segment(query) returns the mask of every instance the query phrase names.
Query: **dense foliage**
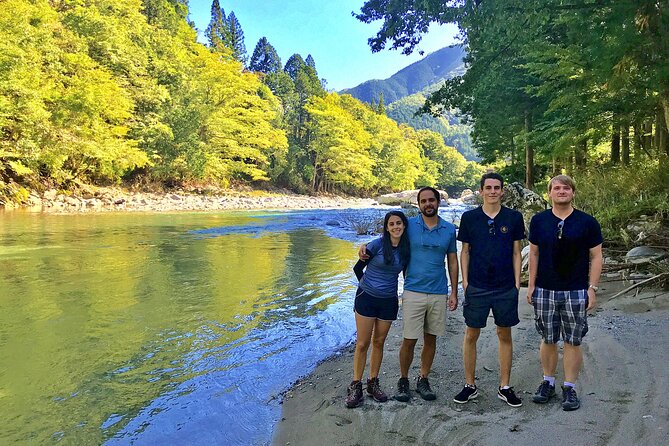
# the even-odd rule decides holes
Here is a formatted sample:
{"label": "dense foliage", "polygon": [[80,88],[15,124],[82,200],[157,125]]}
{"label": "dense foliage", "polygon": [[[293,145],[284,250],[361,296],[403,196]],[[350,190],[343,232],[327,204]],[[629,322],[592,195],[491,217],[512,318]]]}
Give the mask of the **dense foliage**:
{"label": "dense foliage", "polygon": [[[57,188],[72,189],[83,183],[108,184],[124,182],[174,184],[212,183],[224,186],[234,183],[271,184],[306,192],[329,191],[355,193],[416,187],[418,181],[444,186],[463,180],[443,174],[458,169],[440,165],[431,176],[420,175],[428,161],[408,128],[400,127],[353,98],[326,93],[312,57],[291,56],[285,68],[266,37],[258,41],[246,71],[243,31],[232,10],[227,17],[218,0],[213,0],[211,21],[206,30],[207,46],[197,42],[194,26],[187,21],[188,9],[186,0],[58,0],[5,0],[0,9],[0,201],[24,201],[29,189]],[[465,160],[452,158],[457,165]]]}
{"label": "dense foliage", "polygon": [[666,1],[642,0],[510,0],[502,2],[470,0],[426,1],[401,0],[397,1],[368,0],[356,17],[366,22],[382,20],[381,30],[369,42],[373,50],[380,50],[390,42],[393,47],[411,52],[431,23],[458,23],[466,53],[467,73],[450,80],[429,98],[423,109],[437,114],[444,110],[458,109],[473,126],[472,139],[476,149],[485,162],[506,165],[502,170],[512,180],[524,179],[527,186],[543,185],[548,176],[561,172],[576,172],[577,179],[596,183],[582,189],[594,191],[604,183],[643,178],[643,173],[650,171],[657,175],[653,182],[642,182],[654,198],[649,201],[647,194],[622,194],[628,202],[606,217],[602,208],[592,210],[611,225],[647,211],[647,206],[638,204],[666,200],[666,191],[657,186],[667,184],[669,145],[669,6]]}

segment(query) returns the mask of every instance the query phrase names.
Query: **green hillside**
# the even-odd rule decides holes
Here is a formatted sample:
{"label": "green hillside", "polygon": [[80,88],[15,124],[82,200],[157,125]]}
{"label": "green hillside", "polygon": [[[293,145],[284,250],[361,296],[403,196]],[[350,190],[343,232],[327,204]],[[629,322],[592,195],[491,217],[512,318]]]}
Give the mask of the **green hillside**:
{"label": "green hillside", "polygon": [[475,150],[472,146],[470,136],[470,126],[460,123],[457,117],[452,113],[447,113],[440,117],[436,117],[425,114],[415,116],[415,112],[425,103],[426,97],[424,93],[417,93],[398,100],[392,103],[386,107],[387,116],[397,122],[406,124],[416,129],[425,129],[433,131],[440,134],[444,139],[446,145],[456,148],[467,160],[474,161],[479,161]]}
{"label": "green hillside", "polygon": [[385,102],[388,104],[415,93],[422,91],[426,88],[445,79],[449,79],[464,72],[464,66],[462,59],[465,53],[461,47],[452,46],[443,48],[430,54],[423,59],[406,67],[385,80],[370,80],[350,89],[345,89],[341,93],[349,94],[364,102],[371,103],[376,100],[383,94]]}
{"label": "green hillside", "polygon": [[350,94],[360,100],[374,105],[382,101],[386,105],[386,112],[389,117],[398,123],[408,125],[417,130],[426,129],[439,133],[443,138],[446,145],[454,147],[468,160],[478,160],[477,155],[471,144],[469,126],[461,124],[453,112],[446,112],[443,116],[435,117],[428,115],[413,116],[417,110],[425,103],[426,97],[430,93],[439,89],[445,80],[463,74],[465,70],[463,62],[464,52],[461,47],[446,47],[427,56],[423,59],[401,70],[386,80],[371,80],[342,92]]}

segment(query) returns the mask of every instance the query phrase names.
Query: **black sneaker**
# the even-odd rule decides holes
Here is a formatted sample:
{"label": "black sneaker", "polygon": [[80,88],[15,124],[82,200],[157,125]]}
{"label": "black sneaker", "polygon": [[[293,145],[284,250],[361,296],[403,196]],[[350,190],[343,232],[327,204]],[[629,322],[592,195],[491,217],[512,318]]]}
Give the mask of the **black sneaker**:
{"label": "black sneaker", "polygon": [[379,381],[378,377],[374,378],[368,378],[367,383],[367,387],[366,387],[368,395],[378,402],[386,402],[388,399],[387,395],[381,390]]}
{"label": "black sneaker", "polygon": [[563,391],[563,395],[562,406],[564,411],[571,411],[576,410],[580,408],[580,401],[578,397],[574,388],[569,386],[565,387],[562,387]]}
{"label": "black sneaker", "polygon": [[550,385],[549,381],[545,380],[540,384],[537,390],[533,397],[533,402],[542,404],[548,402],[555,394],[555,385]]}
{"label": "black sneaker", "polygon": [[346,408],[354,408],[360,406],[364,400],[363,396],[362,385],[362,381],[353,381],[348,388],[348,395],[346,401]]}
{"label": "black sneaker", "polygon": [[498,398],[506,402],[509,406],[514,407],[518,407],[522,406],[522,402],[520,398],[517,397],[512,387],[506,389],[498,388]]}
{"label": "black sneaker", "polygon": [[436,395],[431,388],[427,377],[421,377],[419,376],[417,380],[417,387],[416,389],[420,396],[425,400],[431,401],[436,399]]}
{"label": "black sneaker", "polygon": [[477,387],[473,385],[466,384],[463,388],[461,392],[454,397],[454,402],[461,404],[467,403],[470,400],[477,398],[478,394]]}
{"label": "black sneaker", "polygon": [[409,401],[411,397],[410,392],[410,388],[409,379],[405,377],[401,377],[398,381],[396,394],[394,395],[394,399],[398,401],[405,402]]}

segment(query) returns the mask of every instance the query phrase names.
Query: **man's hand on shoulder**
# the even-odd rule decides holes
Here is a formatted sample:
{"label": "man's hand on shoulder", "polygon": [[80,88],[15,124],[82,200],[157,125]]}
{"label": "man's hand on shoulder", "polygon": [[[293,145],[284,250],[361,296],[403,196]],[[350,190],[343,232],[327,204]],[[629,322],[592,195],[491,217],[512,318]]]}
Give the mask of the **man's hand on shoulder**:
{"label": "man's hand on shoulder", "polygon": [[359,248],[358,254],[361,261],[362,260],[367,260],[369,259],[369,255],[367,253],[366,244],[362,244]]}

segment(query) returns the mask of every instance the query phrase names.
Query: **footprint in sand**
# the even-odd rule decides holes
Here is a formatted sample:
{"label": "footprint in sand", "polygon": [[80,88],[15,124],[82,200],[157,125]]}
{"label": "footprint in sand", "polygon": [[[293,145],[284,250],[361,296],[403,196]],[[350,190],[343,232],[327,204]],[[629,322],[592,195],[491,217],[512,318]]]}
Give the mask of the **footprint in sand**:
{"label": "footprint in sand", "polygon": [[335,419],[335,424],[338,426],[344,426],[352,423],[352,421],[346,418],[339,416],[340,415],[331,414],[330,416],[334,417],[336,420]]}

